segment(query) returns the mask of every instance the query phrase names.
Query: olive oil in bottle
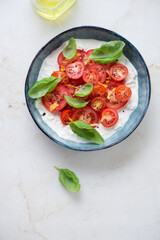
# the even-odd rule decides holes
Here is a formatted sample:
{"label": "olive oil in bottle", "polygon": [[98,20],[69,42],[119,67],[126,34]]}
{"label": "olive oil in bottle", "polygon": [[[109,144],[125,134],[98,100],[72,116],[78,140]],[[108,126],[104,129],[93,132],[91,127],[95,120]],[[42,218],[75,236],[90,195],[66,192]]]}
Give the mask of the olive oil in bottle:
{"label": "olive oil in bottle", "polygon": [[74,4],[76,0],[32,0],[32,3],[34,8],[39,15],[45,18],[50,19],[56,19],[66,11]]}

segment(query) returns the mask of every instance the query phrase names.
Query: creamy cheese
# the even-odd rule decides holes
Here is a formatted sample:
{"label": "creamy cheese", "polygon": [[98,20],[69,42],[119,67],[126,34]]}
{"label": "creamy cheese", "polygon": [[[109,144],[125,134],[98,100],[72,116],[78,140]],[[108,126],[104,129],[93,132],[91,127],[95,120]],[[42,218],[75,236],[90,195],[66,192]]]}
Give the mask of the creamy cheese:
{"label": "creamy cheese", "polygon": [[[138,80],[137,71],[128,59],[123,55],[119,58],[118,62],[125,65],[128,69],[129,74],[126,78],[125,85],[131,88],[132,92],[132,96],[131,97],[125,106],[118,110],[117,111],[119,115],[119,119],[116,125],[109,128],[105,128],[101,123],[96,129],[101,135],[105,139],[106,139],[113,135],[117,131],[123,127],[138,104]],[[35,100],[35,105],[39,112],[42,116],[44,122],[47,124],[62,138],[78,142],[89,142],[86,140],[81,138],[73,133],[69,125],[63,125],[60,119],[60,112],[51,113],[45,109],[40,99]],[[57,58],[59,54],[64,48],[67,44],[65,43],[54,51],[44,60],[39,73],[38,80],[48,77],[52,74],[53,71],[57,71],[59,68],[57,61]],[[103,42],[97,40],[89,39],[76,39],[77,47],[79,49],[87,50],[100,47]]]}

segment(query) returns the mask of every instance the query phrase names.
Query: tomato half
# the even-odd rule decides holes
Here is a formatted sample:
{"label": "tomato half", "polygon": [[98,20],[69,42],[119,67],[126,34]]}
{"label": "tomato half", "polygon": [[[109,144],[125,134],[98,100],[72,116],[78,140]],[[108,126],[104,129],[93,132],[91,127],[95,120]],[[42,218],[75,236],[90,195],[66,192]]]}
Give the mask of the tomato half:
{"label": "tomato half", "polygon": [[78,61],[75,62],[70,64],[69,63],[66,67],[66,72],[67,76],[71,79],[77,79],[81,78],[81,77],[83,74],[84,70],[84,66],[82,62]]}
{"label": "tomato half", "polygon": [[105,105],[107,108],[118,109],[122,108],[127,102],[128,101],[124,102],[119,101],[113,102],[112,102],[107,99],[105,99],[106,101],[105,100]]}
{"label": "tomato half", "polygon": [[97,84],[100,78],[99,73],[96,69],[92,67],[89,67],[85,69],[83,75],[83,79],[86,83]]}
{"label": "tomato half", "polygon": [[82,108],[74,110],[71,116],[71,118],[74,122],[75,121],[79,120],[84,122],[88,124],[95,124],[96,122],[96,125],[99,121],[99,114],[94,110],[90,107],[88,106],[84,107],[86,108]]}
{"label": "tomato half", "polygon": [[92,99],[91,103],[91,107],[96,111],[100,111],[105,108],[105,100],[101,97],[97,97],[93,99]]}
{"label": "tomato half", "polygon": [[87,67],[91,64],[92,64],[96,63],[94,61],[89,59],[89,57],[92,53],[94,49],[91,49],[86,52],[85,53],[83,59],[84,66]]}
{"label": "tomato half", "polygon": [[104,68],[101,64],[91,64],[90,67],[92,67],[96,69],[99,73],[99,78],[100,76],[99,81],[100,83],[104,83],[106,80],[106,76],[107,74]]}
{"label": "tomato half", "polygon": [[59,111],[63,109],[65,107],[67,103],[64,97],[64,95],[69,95],[68,89],[62,85],[57,85],[57,86],[52,92],[48,93],[44,96],[41,99],[43,104],[46,109],[52,112]]}
{"label": "tomato half", "polygon": [[68,125],[69,122],[71,122],[72,109],[66,109],[62,111],[61,114],[61,120],[64,125]]}
{"label": "tomato half", "polygon": [[117,111],[115,109],[108,108],[104,109],[101,113],[101,117],[100,115],[101,122],[104,127],[110,127],[114,126],[117,122],[119,118]]}
{"label": "tomato half", "polygon": [[104,85],[100,84],[97,84],[93,86],[93,89],[90,95],[91,98],[100,97],[101,97],[106,93],[106,89]]}
{"label": "tomato half", "polygon": [[108,85],[107,89],[106,90],[105,101],[106,99],[106,107],[114,109],[119,109],[125,105],[127,101],[125,102],[120,102],[122,101],[117,100],[116,95],[116,89],[118,85],[119,87],[120,83],[118,82],[111,81]]}
{"label": "tomato half", "polygon": [[67,66],[67,65],[76,61],[83,61],[83,59],[85,52],[83,50],[77,49],[75,57],[71,59],[67,59],[63,56],[63,52],[60,53],[58,57],[57,61],[60,67],[60,70],[62,65],[64,68]]}
{"label": "tomato half", "polygon": [[110,73],[111,78],[115,81],[121,81],[126,78],[128,74],[128,70],[127,67],[126,67],[122,64],[117,63],[113,65],[112,65],[109,71]]}
{"label": "tomato half", "polygon": [[56,72],[53,72],[51,76],[57,77],[58,78],[62,78],[61,82],[60,83],[65,85],[69,83],[69,79],[66,74],[65,72],[58,71],[54,71]]}
{"label": "tomato half", "polygon": [[120,102],[125,102],[129,100],[132,94],[132,92],[130,88],[124,85],[120,85],[116,88],[115,92],[116,96],[115,94],[117,100],[122,101]]}

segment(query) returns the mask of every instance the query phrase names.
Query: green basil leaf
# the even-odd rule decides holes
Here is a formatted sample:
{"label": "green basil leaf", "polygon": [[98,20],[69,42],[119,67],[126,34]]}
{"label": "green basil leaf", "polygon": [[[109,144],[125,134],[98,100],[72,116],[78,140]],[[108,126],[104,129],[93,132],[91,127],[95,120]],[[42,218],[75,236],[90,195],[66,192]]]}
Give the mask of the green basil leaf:
{"label": "green basil leaf", "polygon": [[80,189],[81,185],[79,184],[79,180],[75,174],[75,173],[71,171],[68,169],[61,169],[55,166],[55,167],[59,172],[59,180],[63,185],[65,188],[72,192],[78,192]]}
{"label": "green basil leaf", "polygon": [[54,90],[57,85],[61,80],[61,79],[51,76],[52,77],[44,78],[41,80],[36,82],[33,86],[28,92],[28,95],[29,97],[34,99],[39,98],[43,96],[48,92],[50,92]]}
{"label": "green basil leaf", "polygon": [[112,62],[116,60],[122,55],[125,44],[123,41],[110,41],[102,44],[100,48],[98,48],[94,49],[92,53],[89,58],[94,61],[99,63],[104,64]]}
{"label": "green basil leaf", "polygon": [[73,98],[69,96],[66,95],[64,96],[66,100],[69,105],[75,108],[81,108],[85,107],[88,103],[89,102],[86,102],[83,100],[77,98]]}
{"label": "green basil leaf", "polygon": [[75,122],[70,122],[69,124],[73,132],[79,136],[86,139],[91,141],[97,144],[104,144],[104,140],[100,134],[99,134],[97,130],[93,129],[90,125],[85,123],[81,121],[73,121]]}
{"label": "green basil leaf", "polygon": [[76,96],[83,97],[87,96],[91,93],[93,89],[93,85],[89,83],[87,83],[81,87],[74,95]]}
{"label": "green basil leaf", "polygon": [[76,44],[75,40],[73,37],[71,38],[70,39],[67,46],[64,48],[63,52],[63,56],[67,59],[72,59],[76,54],[77,47]]}

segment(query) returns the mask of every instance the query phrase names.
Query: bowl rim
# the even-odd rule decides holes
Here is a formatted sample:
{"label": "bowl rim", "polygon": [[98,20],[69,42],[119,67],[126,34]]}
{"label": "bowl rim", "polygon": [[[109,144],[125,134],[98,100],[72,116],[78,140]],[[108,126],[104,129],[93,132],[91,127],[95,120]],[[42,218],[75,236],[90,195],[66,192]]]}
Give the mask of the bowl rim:
{"label": "bowl rim", "polygon": [[[48,137],[53,141],[60,145],[64,147],[66,147],[72,150],[79,151],[94,151],[106,149],[115,145],[116,145],[124,140],[132,134],[139,125],[143,119],[146,113],[149,106],[151,95],[151,84],[149,71],[145,62],[142,56],[135,46],[129,41],[124,37],[117,33],[111,30],[97,26],[92,26],[87,25],[83,26],[75,27],[62,32],[54,37],[50,40],[42,47],[40,49],[37,53],[33,59],[31,63],[26,77],[24,89],[25,95],[26,104],[30,114],[32,118],[40,130]],[[125,136],[121,138],[115,142],[106,146],[101,145],[103,146],[100,148],[96,148],[97,145],[95,143],[95,148],[91,149],[79,149],[75,147],[75,148],[59,141],[53,137],[49,136],[47,132],[41,128],[41,127],[37,122],[33,115],[28,103],[27,96],[28,94],[26,88],[27,90],[27,84],[30,73],[33,65],[40,53],[53,41],[57,39],[62,35],[71,31],[73,31],[79,29],[84,29],[82,28],[86,29],[87,28],[95,30],[95,29],[106,32],[121,38],[123,40],[133,48],[140,58],[144,66],[146,73],[148,77],[148,85],[149,87],[148,92],[148,96],[145,109],[144,108],[143,113],[139,121],[132,130],[131,132],[130,132]]]}

